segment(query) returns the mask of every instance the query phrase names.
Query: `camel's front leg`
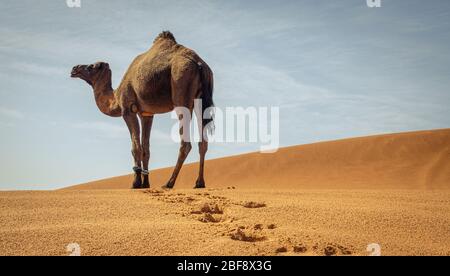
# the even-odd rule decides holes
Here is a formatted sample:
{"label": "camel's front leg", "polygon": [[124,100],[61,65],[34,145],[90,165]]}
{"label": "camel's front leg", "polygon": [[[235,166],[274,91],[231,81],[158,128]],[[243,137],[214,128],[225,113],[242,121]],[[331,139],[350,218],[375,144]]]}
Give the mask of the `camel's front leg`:
{"label": "camel's front leg", "polygon": [[134,165],[133,169],[135,173],[135,177],[132,188],[137,189],[142,188],[142,184],[141,175],[142,169],[141,165],[142,157],[142,149],[140,141],[140,130],[138,118],[136,114],[130,112],[126,112],[123,116],[129,130],[132,142],[132,153],[134,160]]}
{"label": "camel's front leg", "polygon": [[148,116],[150,117],[141,117],[142,133],[142,147],[143,155],[142,159],[143,167],[142,171],[143,179],[142,188],[150,188],[149,175],[149,170],[148,165],[149,167],[150,151],[150,136],[153,120],[153,116]]}

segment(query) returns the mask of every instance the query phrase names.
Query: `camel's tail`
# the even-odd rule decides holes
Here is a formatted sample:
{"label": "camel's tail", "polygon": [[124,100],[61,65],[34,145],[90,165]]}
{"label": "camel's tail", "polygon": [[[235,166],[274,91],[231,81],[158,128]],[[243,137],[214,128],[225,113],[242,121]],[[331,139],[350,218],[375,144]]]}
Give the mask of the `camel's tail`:
{"label": "camel's tail", "polygon": [[203,128],[206,129],[209,134],[212,134],[214,131],[214,113],[213,90],[213,74],[209,66],[203,63],[199,62],[198,64],[200,72],[200,76],[202,89],[201,97],[202,103],[202,113],[203,117],[202,120]]}

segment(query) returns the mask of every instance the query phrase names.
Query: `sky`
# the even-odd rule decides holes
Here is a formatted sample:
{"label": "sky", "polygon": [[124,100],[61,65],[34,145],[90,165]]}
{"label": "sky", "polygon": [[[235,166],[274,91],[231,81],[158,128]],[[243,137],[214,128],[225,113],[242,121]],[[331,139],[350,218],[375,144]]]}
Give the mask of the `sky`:
{"label": "sky", "polygon": [[[78,64],[87,64],[101,60],[109,63],[113,73],[113,86],[117,87],[133,58],[151,47],[153,39],[163,30],[171,30],[179,43],[195,50],[213,68],[215,80],[214,100],[218,107],[279,107],[280,145],[287,146],[366,135],[450,127],[450,1],[382,0],[381,8],[368,8],[365,0],[327,1],[323,0],[293,1],[212,1],[203,0],[183,1],[149,1],[81,0],[81,8],[69,8],[64,0],[3,0],[0,11],[0,190],[33,189],[53,189],[97,179],[130,173],[132,166],[131,146],[128,131],[122,119],[108,117],[100,113],[94,102],[92,90],[85,82],[69,78],[71,68]],[[151,169],[175,165],[179,147],[169,136],[174,122],[169,113],[155,117],[151,140]],[[209,159],[259,150],[260,143],[211,143],[207,157]],[[186,162],[199,160],[196,146]]]}

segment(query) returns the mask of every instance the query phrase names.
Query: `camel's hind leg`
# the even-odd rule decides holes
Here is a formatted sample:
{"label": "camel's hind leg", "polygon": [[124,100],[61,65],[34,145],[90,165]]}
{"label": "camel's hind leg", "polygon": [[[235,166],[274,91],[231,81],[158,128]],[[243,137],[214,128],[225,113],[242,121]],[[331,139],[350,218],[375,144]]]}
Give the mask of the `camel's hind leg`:
{"label": "camel's hind leg", "polygon": [[195,109],[195,113],[196,115],[199,128],[199,132],[200,142],[198,143],[199,149],[200,158],[199,171],[198,180],[197,178],[195,186],[194,188],[198,189],[199,188],[205,188],[204,171],[204,166],[205,156],[208,149],[208,145],[207,136],[205,139],[205,127],[207,127],[202,124],[203,113],[202,115],[202,110]]}
{"label": "camel's hind leg", "polygon": [[180,128],[181,144],[177,162],[172,175],[169,181],[163,188],[172,188],[175,184],[176,180],[185,160],[192,148],[190,137],[190,125],[194,101],[199,90],[199,73],[197,65],[190,60],[181,56],[176,58],[172,62],[174,65],[171,71],[171,86],[172,100],[175,107],[175,110],[180,121]]}
{"label": "camel's hind leg", "polygon": [[172,100],[175,107],[175,110],[180,121],[180,128],[181,144],[177,163],[170,179],[166,185],[162,188],[172,188],[175,184],[176,180],[184,162],[192,148],[190,137],[190,125],[194,104],[194,100],[197,96],[199,89],[200,82],[198,65],[190,60],[181,56],[176,58],[172,62],[174,65],[171,71],[171,78]]}
{"label": "camel's hind leg", "polygon": [[[170,189],[174,187],[176,180],[185,160],[192,148],[190,140],[190,128],[189,130],[190,123],[190,119],[192,112],[187,109],[183,108],[177,108],[176,110],[178,117],[180,121],[180,128],[181,144],[178,157],[177,163],[175,167],[172,175],[169,181],[163,188],[167,188]],[[187,115],[190,118],[186,118]]]}

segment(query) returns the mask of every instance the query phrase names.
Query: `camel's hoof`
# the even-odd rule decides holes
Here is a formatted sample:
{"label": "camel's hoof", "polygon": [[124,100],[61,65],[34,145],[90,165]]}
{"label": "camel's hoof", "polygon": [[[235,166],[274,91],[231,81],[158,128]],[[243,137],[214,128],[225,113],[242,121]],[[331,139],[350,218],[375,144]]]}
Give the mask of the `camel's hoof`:
{"label": "camel's hoof", "polygon": [[173,186],[164,185],[160,187],[163,188],[161,189],[168,190],[173,189]]}
{"label": "camel's hoof", "polygon": [[141,174],[139,173],[135,173],[134,178],[133,184],[132,185],[132,189],[141,189],[142,187],[142,183]]}
{"label": "camel's hoof", "polygon": [[142,189],[143,187],[141,182],[139,180],[138,182],[134,182],[132,186],[132,189]]}
{"label": "camel's hoof", "polygon": [[142,187],[143,189],[147,189],[150,188],[150,182],[148,181],[143,180],[145,181],[142,183]]}
{"label": "camel's hoof", "polygon": [[169,181],[167,184],[162,186],[161,188],[164,189],[173,189],[174,185],[175,184],[171,184]]}
{"label": "camel's hoof", "polygon": [[195,186],[194,189],[204,189],[207,187],[203,186]]}
{"label": "camel's hoof", "polygon": [[143,177],[142,187],[143,189],[147,189],[150,188],[150,184],[149,180],[148,175],[147,175]]}
{"label": "camel's hoof", "polygon": [[194,189],[201,189],[206,188],[205,183],[204,181],[197,180],[196,185],[195,184]]}

